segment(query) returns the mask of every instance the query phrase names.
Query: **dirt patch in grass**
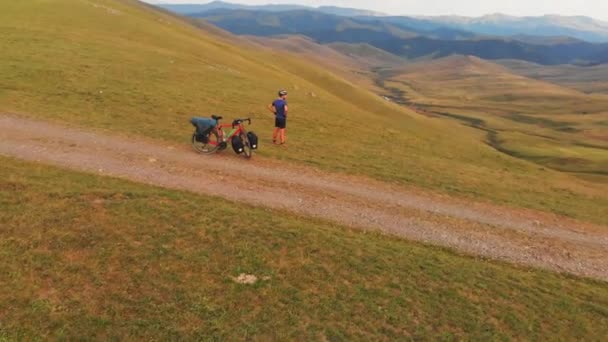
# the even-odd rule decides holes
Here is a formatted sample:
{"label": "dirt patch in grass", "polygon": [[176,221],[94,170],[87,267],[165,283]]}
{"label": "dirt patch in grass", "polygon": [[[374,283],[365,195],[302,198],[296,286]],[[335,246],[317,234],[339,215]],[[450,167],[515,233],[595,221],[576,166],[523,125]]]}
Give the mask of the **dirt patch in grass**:
{"label": "dirt patch in grass", "polygon": [[21,191],[26,189],[25,185],[18,183],[14,182],[0,181],[0,191],[4,191],[11,192]]}

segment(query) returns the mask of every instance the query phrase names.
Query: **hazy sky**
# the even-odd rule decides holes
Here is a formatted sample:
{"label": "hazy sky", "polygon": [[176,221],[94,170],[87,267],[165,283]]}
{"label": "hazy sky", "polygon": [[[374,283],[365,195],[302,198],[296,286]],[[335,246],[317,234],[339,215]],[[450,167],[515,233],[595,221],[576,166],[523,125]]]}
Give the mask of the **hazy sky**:
{"label": "hazy sky", "polygon": [[[434,15],[453,14],[471,16],[477,16],[499,12],[518,16],[529,15],[557,14],[566,15],[585,15],[608,21],[608,0],[470,0],[227,0],[230,2],[248,4],[284,3],[301,4],[316,6],[323,5],[335,5],[343,7],[351,7],[375,10],[391,14],[412,15]],[[146,0],[147,2],[178,3],[208,3],[208,0]]]}

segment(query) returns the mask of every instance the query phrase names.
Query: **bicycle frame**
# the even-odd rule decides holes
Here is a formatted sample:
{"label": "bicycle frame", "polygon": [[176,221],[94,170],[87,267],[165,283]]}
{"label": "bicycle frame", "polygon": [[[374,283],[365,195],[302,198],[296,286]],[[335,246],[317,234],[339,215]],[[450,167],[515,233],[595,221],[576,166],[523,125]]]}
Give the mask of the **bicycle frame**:
{"label": "bicycle frame", "polygon": [[[242,123],[238,124],[240,125],[234,126],[231,124],[220,124],[214,128],[218,134],[219,141],[217,142],[210,141],[209,144],[213,146],[217,146],[223,142],[227,142],[235,136],[240,134],[240,133],[244,132],[244,128]],[[228,132],[230,133],[225,133],[223,129],[229,128],[232,130]]]}

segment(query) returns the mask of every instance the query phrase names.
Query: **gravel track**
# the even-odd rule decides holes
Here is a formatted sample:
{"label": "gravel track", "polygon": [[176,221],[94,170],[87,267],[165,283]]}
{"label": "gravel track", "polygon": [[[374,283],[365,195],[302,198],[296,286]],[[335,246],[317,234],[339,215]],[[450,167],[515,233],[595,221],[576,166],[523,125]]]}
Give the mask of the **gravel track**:
{"label": "gravel track", "polygon": [[228,150],[219,155],[203,156],[197,154],[188,146],[172,146],[149,140],[95,132],[0,113],[0,154],[81,171],[122,178],[153,185],[222,197],[230,200],[292,212],[300,215],[326,219],[355,228],[379,231],[435,245],[449,247],[465,253],[594,278],[608,281],[608,228],[581,222],[547,213],[458,199],[413,188],[398,187],[363,177],[334,174],[310,168],[285,164],[255,156],[249,161],[238,157]]}

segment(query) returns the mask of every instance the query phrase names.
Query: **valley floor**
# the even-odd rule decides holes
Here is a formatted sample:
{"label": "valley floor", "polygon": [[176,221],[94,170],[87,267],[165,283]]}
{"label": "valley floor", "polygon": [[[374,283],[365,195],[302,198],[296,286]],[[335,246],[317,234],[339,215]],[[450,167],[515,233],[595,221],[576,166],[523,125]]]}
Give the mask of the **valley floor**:
{"label": "valley floor", "polygon": [[[412,188],[399,187],[365,178],[326,173],[310,168],[289,165],[256,157],[251,162],[237,157],[230,151],[215,156],[198,156],[187,145],[169,146],[143,139],[104,134],[8,115],[0,115],[0,155],[8,156],[170,188],[217,196],[232,200],[337,222],[351,227],[380,231],[418,241],[452,248],[466,253],[605,280],[608,280],[608,228],[581,222],[547,213],[461,200]],[[263,141],[261,148],[274,148]]]}

